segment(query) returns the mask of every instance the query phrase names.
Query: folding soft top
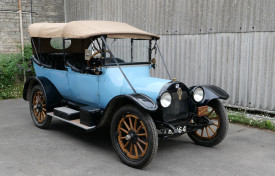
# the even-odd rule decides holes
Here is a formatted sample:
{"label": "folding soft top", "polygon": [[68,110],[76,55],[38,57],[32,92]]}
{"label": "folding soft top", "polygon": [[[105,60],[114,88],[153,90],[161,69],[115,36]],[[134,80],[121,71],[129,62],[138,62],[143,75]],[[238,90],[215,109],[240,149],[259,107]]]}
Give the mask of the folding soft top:
{"label": "folding soft top", "polygon": [[74,21],[67,23],[37,23],[29,25],[29,33],[31,37],[44,38],[55,38],[59,37],[75,39],[83,39],[95,36],[105,35],[109,38],[126,38],[149,39],[159,39],[159,36],[151,33],[146,32],[129,25],[125,23],[109,21]]}

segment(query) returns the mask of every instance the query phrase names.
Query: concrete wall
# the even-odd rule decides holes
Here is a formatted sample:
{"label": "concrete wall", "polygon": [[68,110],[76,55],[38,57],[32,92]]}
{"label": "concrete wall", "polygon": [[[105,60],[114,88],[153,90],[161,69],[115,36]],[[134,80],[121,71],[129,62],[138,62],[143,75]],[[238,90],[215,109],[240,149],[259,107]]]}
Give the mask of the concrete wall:
{"label": "concrete wall", "polygon": [[[275,0],[130,0],[65,0],[65,21],[80,20],[105,20],[122,21],[147,31],[159,34],[161,36],[160,47],[164,55],[168,68],[173,75],[185,83],[189,86],[197,84],[213,84],[221,87],[229,93],[230,99],[223,103],[233,106],[270,112],[275,112],[275,19]],[[158,67],[153,73],[154,76],[167,78],[160,60],[158,60]]]}
{"label": "concrete wall", "polygon": [[[1,0],[0,3],[0,53],[13,53],[20,52],[19,45],[20,47],[20,34],[19,23],[18,4],[18,0]],[[64,0],[33,0],[33,22],[64,22]],[[21,0],[23,14],[24,40],[25,44],[30,42],[27,29],[29,24],[31,24],[30,19],[30,12],[31,6],[30,4],[31,0]]]}

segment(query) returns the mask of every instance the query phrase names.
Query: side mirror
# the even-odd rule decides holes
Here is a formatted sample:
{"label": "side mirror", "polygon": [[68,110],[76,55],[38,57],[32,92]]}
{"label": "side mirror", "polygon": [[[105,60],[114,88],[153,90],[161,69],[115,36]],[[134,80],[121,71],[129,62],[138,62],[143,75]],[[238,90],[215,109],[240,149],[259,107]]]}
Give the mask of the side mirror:
{"label": "side mirror", "polygon": [[153,58],[151,60],[151,67],[155,69],[156,65],[156,60],[157,59]]}

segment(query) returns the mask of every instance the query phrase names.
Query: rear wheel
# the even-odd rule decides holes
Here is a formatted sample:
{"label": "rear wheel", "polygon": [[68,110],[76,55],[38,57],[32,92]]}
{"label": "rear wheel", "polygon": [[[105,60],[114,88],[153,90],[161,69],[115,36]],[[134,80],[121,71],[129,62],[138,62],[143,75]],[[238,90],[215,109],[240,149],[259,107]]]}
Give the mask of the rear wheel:
{"label": "rear wheel", "polygon": [[32,118],[33,121],[36,126],[40,128],[50,128],[51,121],[51,117],[47,115],[46,104],[46,98],[44,94],[44,92],[41,86],[39,85],[35,85],[37,86],[34,86],[31,92],[31,96],[29,102],[30,107],[30,111]]}
{"label": "rear wheel", "polygon": [[111,127],[111,137],[113,146],[117,154],[122,161],[127,165],[137,168],[142,168],[148,165],[154,156],[157,152],[158,144],[158,136],[156,128],[154,123],[150,115],[131,105],[127,105],[119,109],[115,114],[112,120]]}
{"label": "rear wheel", "polygon": [[227,113],[224,107],[220,101],[218,100],[213,100],[209,102],[208,107],[208,113],[207,118],[208,118],[215,124],[207,126],[201,129],[199,129],[193,132],[188,133],[189,137],[196,143],[200,145],[207,146],[214,146],[220,143],[225,137],[227,133],[228,129],[228,125],[229,123]]}

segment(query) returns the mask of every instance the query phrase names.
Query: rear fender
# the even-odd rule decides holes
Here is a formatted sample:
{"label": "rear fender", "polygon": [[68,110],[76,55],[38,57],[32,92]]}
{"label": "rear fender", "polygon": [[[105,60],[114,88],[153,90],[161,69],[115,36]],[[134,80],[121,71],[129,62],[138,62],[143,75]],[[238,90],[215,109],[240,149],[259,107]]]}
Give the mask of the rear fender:
{"label": "rear fender", "polygon": [[35,85],[39,85],[42,87],[44,95],[46,95],[45,100],[46,98],[47,110],[50,110],[57,106],[61,105],[62,101],[62,98],[58,91],[51,81],[45,77],[44,77],[38,76],[40,77],[30,77],[25,83],[23,93],[23,99],[29,102],[30,98],[31,91]]}

